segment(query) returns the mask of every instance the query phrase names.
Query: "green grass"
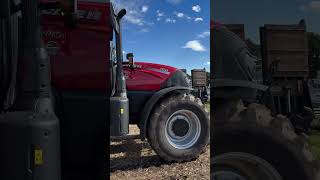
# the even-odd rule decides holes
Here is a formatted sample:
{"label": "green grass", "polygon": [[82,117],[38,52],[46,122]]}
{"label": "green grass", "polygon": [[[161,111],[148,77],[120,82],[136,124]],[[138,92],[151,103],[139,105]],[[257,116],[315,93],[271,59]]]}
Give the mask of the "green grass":
{"label": "green grass", "polygon": [[206,103],[205,102],[205,106],[210,113],[210,102]]}
{"label": "green grass", "polygon": [[311,149],[314,154],[316,158],[320,160],[320,132],[318,131],[312,131],[311,135],[309,137],[309,142],[311,146]]}

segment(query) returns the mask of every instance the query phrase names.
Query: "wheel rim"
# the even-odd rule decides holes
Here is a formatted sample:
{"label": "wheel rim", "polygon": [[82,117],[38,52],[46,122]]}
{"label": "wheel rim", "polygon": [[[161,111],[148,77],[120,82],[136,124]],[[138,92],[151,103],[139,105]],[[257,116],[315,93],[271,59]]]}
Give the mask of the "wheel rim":
{"label": "wheel rim", "polygon": [[187,149],[193,146],[198,140],[200,136],[201,130],[201,124],[199,119],[196,114],[191,111],[187,110],[180,110],[175,112],[167,119],[165,127],[165,135],[167,140],[174,148],[181,149]]}
{"label": "wheel rim", "polygon": [[[255,177],[263,177],[262,180],[282,180],[282,178],[277,170],[270,164],[266,161],[254,155],[246,153],[238,152],[233,152],[229,153],[223,154],[216,157],[212,159],[214,170],[211,175],[211,178],[215,180],[245,180],[252,179],[252,175]],[[241,168],[228,164],[228,162],[233,162],[241,166]]]}

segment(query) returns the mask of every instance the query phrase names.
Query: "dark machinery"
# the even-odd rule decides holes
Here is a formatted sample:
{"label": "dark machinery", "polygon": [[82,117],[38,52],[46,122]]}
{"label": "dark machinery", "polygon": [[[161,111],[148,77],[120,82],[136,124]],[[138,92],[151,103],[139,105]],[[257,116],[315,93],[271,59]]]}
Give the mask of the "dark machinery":
{"label": "dark machinery", "polygon": [[[21,5],[14,3],[16,1],[6,0],[1,2],[1,69],[1,110],[0,123],[1,151],[0,156],[2,169],[0,175],[1,179],[50,179],[55,180],[60,179],[61,172],[60,165],[60,134],[59,121],[54,112],[50,96],[51,92],[50,75],[50,64],[48,56],[42,42],[40,30],[38,0],[25,1],[23,5],[23,11],[20,11]],[[22,34],[27,35],[22,39]],[[20,20],[23,16],[23,21]],[[18,69],[20,73],[17,73]]]}
{"label": "dark machinery", "polygon": [[266,25],[260,28],[263,80],[265,85],[269,86],[269,90],[272,96],[273,104],[269,105],[274,114],[282,114],[288,117],[293,124],[298,133],[303,132],[308,133],[311,123],[314,118],[309,90],[307,83],[309,71],[308,60],[308,47],[306,27],[305,21],[302,19],[298,25]]}
{"label": "dark machinery", "polygon": [[[292,26],[289,32],[285,33],[284,27],[270,26],[261,29],[264,77],[264,84],[258,84],[255,79],[255,64],[257,59],[251,55],[244,41],[221,24],[212,24],[210,33],[215,35],[211,42],[211,59],[213,63],[212,76],[212,102],[214,123],[212,147],[216,150],[212,152],[211,164],[212,168],[211,177],[216,180],[229,179],[254,180],[258,179],[269,180],[289,180],[293,179],[316,180],[320,179],[320,169],[319,163],[312,155],[305,137],[305,133],[308,129],[312,112],[309,111],[310,107],[307,89],[304,84],[303,72],[298,72],[298,68],[303,69],[308,66],[301,66],[305,61],[304,57],[306,41],[304,37],[305,25]],[[282,44],[278,41],[286,42],[295,38],[301,39],[291,44],[301,48],[293,48],[287,44]],[[283,55],[288,52],[296,54],[289,57]],[[298,61],[293,64],[286,64],[290,61]]]}
{"label": "dark machinery", "polygon": [[207,92],[208,91],[207,84],[207,73],[205,69],[192,69],[191,71],[192,87],[196,90],[195,92],[195,96],[202,100],[202,102],[207,102],[209,98]]}

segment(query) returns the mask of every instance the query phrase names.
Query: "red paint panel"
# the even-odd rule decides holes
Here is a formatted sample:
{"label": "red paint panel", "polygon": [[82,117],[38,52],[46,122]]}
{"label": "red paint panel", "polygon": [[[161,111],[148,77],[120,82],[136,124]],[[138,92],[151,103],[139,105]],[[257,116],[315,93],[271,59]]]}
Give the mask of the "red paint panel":
{"label": "red paint panel", "polygon": [[129,68],[126,64],[124,67],[124,73],[126,77],[126,81],[127,89],[130,91],[137,91],[141,90],[146,91],[156,91],[161,89],[161,84],[165,82],[177,69],[173,67],[168,66],[159,64],[147,63],[137,62],[134,64],[138,66],[138,68],[133,69]]}
{"label": "red paint panel", "polygon": [[[71,29],[64,25],[63,17],[54,11],[46,12],[42,15],[43,34],[43,38],[48,50],[51,54],[52,74],[52,79],[54,86],[60,90],[83,90],[106,91],[110,90],[110,80],[109,41],[113,31],[109,19],[109,12],[110,4],[106,3],[98,3],[78,1],[78,12],[79,21],[75,29]],[[124,71],[126,78],[127,89],[130,91],[138,90],[149,91],[156,91],[161,89],[161,85],[178,69],[169,66],[157,64],[137,62],[138,68],[132,69],[124,64]]]}
{"label": "red paint panel", "polygon": [[106,3],[102,3],[84,2],[78,1],[77,13],[79,18],[77,28],[71,29],[64,25],[62,16],[53,11],[49,12],[45,12],[42,16],[43,38],[48,50],[51,54],[52,75],[52,80],[55,87],[61,90],[106,90],[110,89],[109,54],[109,42],[113,31],[108,19],[109,19],[109,12],[110,4]]}

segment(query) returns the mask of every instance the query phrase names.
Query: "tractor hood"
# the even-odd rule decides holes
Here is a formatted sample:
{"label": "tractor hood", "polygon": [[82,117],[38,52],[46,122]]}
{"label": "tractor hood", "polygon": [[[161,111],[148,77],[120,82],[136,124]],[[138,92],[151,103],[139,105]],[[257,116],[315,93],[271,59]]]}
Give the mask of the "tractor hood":
{"label": "tractor hood", "polygon": [[[174,67],[161,64],[152,63],[144,62],[135,62],[136,70],[139,70],[147,72],[154,75],[165,79],[173,73],[177,71],[178,69]],[[128,64],[123,65],[126,67],[129,67]]]}
{"label": "tractor hood", "polygon": [[133,91],[131,90],[144,91],[156,91],[168,87],[179,86],[190,87],[190,81],[185,73],[178,69],[174,67],[169,66],[160,64],[141,62],[135,62],[135,68],[130,68],[126,62],[124,65],[124,72],[126,79],[127,89]]}

